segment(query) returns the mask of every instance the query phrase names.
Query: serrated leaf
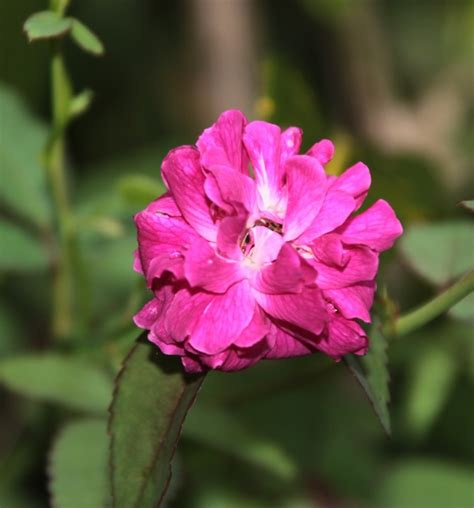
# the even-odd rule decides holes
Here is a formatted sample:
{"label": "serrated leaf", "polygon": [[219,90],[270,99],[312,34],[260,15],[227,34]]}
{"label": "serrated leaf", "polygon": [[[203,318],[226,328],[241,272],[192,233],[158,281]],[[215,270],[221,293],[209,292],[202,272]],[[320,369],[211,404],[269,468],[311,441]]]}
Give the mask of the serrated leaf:
{"label": "serrated leaf", "polygon": [[212,448],[224,451],[251,465],[267,471],[283,480],[290,480],[295,477],[297,470],[296,464],[290,458],[276,443],[254,434],[235,415],[224,410],[198,404],[189,415],[184,426],[183,435],[198,442],[203,443]]}
{"label": "serrated leaf", "polygon": [[390,400],[389,383],[389,374],[387,366],[387,350],[388,344],[386,339],[381,332],[377,321],[375,321],[369,334],[370,341],[369,350],[365,356],[361,357],[354,355],[347,355],[344,359],[349,368],[366,393],[381,424],[387,434],[391,434],[390,416],[388,406]]}
{"label": "serrated leaf", "polygon": [[468,210],[472,212],[474,212],[474,200],[463,200],[465,201],[461,201],[459,204]]}
{"label": "serrated leaf", "polygon": [[28,271],[45,269],[48,265],[48,257],[46,251],[38,239],[25,230],[13,224],[0,219],[0,236],[1,240],[0,259],[0,271]]}
{"label": "serrated leaf", "polygon": [[112,390],[112,383],[108,376],[96,366],[84,360],[69,356],[49,353],[47,354],[29,354],[3,359],[0,363],[0,382],[10,389],[22,395],[45,401],[56,403],[77,410],[95,413],[105,413],[111,398]]}
{"label": "serrated leaf", "polygon": [[106,421],[101,419],[85,419],[70,423],[63,428],[54,443],[50,457],[48,472],[50,477],[49,488],[52,500],[52,506],[59,508],[106,508],[109,504],[109,491],[107,469],[108,441]]}
{"label": "serrated leaf", "polygon": [[25,22],[23,28],[30,42],[36,40],[56,38],[62,37],[70,31],[72,26],[72,20],[68,18],[64,18],[56,12],[45,10],[31,15]]}
{"label": "serrated leaf", "polygon": [[161,355],[156,347],[142,337],[131,350],[117,379],[116,389],[110,411],[109,430],[111,437],[110,456],[113,508],[152,508],[160,504],[168,485],[171,473],[170,465],[181,431],[182,424],[203,380],[203,376],[191,376],[185,375],[178,359]]}
{"label": "serrated leaf", "polygon": [[76,43],[80,47],[84,50],[96,56],[100,56],[103,55],[105,50],[103,44],[100,40],[97,35],[92,32],[87,26],[75,18],[71,18],[72,25],[71,36]]}
{"label": "serrated leaf", "polygon": [[453,221],[434,224],[422,224],[410,227],[401,239],[400,245],[403,253],[413,269],[428,281],[436,285],[442,286],[457,278],[472,267],[474,246],[474,223],[467,221]]}
{"label": "serrated leaf", "polygon": [[49,224],[51,217],[51,213],[48,197],[45,173],[39,162],[39,157],[48,136],[46,126],[34,118],[26,109],[23,103],[16,94],[7,86],[0,84],[0,117],[8,120],[1,123],[0,148],[0,204],[19,216],[27,219],[37,225],[44,226]]}

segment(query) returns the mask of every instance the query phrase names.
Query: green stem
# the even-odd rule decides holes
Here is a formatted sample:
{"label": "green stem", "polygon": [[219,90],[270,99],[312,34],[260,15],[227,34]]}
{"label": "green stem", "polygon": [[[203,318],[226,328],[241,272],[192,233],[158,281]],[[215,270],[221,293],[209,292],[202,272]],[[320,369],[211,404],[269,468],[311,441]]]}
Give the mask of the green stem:
{"label": "green stem", "polygon": [[418,308],[406,314],[399,317],[392,326],[388,327],[385,331],[388,335],[397,337],[406,335],[414,331],[423,326],[449,309],[474,290],[474,269],[464,275],[447,289],[429,301]]}
{"label": "green stem", "polygon": [[53,127],[53,132],[57,133],[53,140],[51,145],[47,147],[46,163],[58,230],[58,261],[54,275],[53,288],[53,313],[52,320],[53,336],[58,337],[64,337],[70,334],[72,326],[74,280],[73,279],[73,263],[75,244],[73,225],[73,216],[69,200],[66,175],[64,127],[67,121],[69,103],[72,93],[61,50],[60,42],[54,42],[52,46],[51,75],[51,92]]}

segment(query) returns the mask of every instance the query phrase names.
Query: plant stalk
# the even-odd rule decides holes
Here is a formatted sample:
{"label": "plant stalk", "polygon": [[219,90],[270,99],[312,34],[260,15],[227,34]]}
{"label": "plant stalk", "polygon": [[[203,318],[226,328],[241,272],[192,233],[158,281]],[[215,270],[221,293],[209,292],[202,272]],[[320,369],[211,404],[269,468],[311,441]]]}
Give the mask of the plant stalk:
{"label": "plant stalk", "polygon": [[400,337],[408,334],[420,328],[440,315],[449,309],[469,294],[474,291],[474,269],[464,275],[444,291],[426,303],[404,315],[400,316],[395,322],[384,327],[384,332],[387,336]]}

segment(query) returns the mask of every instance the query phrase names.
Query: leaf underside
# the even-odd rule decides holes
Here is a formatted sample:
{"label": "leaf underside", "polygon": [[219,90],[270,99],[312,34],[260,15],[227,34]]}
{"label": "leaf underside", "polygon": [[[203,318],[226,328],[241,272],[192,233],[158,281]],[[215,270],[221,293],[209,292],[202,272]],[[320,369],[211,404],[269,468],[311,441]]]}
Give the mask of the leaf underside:
{"label": "leaf underside", "polygon": [[167,489],[171,475],[171,463],[184,420],[205,377],[185,375],[178,358],[161,356],[156,347],[150,343],[142,336],[130,352],[116,380],[116,387],[110,411],[109,432],[111,437],[109,459],[113,504],[113,508],[151,508],[160,504]]}
{"label": "leaf underside", "polygon": [[391,434],[390,416],[388,406],[390,400],[389,383],[390,379],[387,364],[387,350],[388,344],[386,339],[383,335],[377,322],[374,322],[370,335],[370,347],[367,355],[360,357],[353,355],[347,355],[344,359],[346,364],[367,395],[378,418],[385,432],[389,435]]}

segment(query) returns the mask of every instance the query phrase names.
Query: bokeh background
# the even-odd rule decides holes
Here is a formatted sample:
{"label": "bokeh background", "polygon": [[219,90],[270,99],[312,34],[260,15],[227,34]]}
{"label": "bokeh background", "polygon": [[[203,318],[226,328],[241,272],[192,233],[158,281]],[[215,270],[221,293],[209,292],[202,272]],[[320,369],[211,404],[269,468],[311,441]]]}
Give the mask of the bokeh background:
{"label": "bokeh background", "polygon": [[[70,458],[54,456],[54,443],[66,434],[61,429],[82,418],[103,417],[101,402],[127,348],[138,334],[130,318],[147,296],[144,285],[130,267],[135,243],[132,215],[163,190],[159,174],[161,160],[174,145],[189,144],[226,108],[240,108],[250,117],[303,127],[305,148],[324,137],[334,139],[337,155],[328,170],[336,174],[361,159],[371,167],[374,184],[368,202],[382,196],[392,204],[408,232],[403,241],[383,258],[379,282],[403,311],[422,302],[474,264],[471,214],[456,203],[473,198],[474,56],[474,3],[470,0],[74,0],[69,11],[90,26],[106,44],[106,56],[95,59],[67,43],[66,60],[76,90],[92,88],[96,95],[91,109],[69,128],[67,148],[68,176],[84,268],[76,309],[76,324],[69,342],[55,343],[50,335],[51,275],[57,261],[51,240],[50,203],[39,156],[49,125],[48,43],[28,44],[21,28],[28,15],[47,6],[36,0],[0,0],[0,383],[0,507],[5,508],[37,508],[49,505],[47,470],[52,459],[67,469],[69,460],[86,461],[94,436],[79,432],[70,441]],[[393,435],[385,436],[364,395],[344,367],[317,357],[265,363],[238,374],[210,374],[186,425],[175,462],[168,506],[190,508],[274,507],[295,508],[467,508],[474,505],[473,476],[474,441],[473,380],[474,368],[473,334],[474,300],[468,299],[421,331],[391,343],[388,355],[391,379]],[[49,382],[49,391],[35,390],[34,378],[15,371],[10,359],[39,352],[51,359],[52,367],[41,374]],[[61,352],[102,369],[99,378],[70,369],[55,371],[55,355]],[[76,391],[86,384],[92,404],[75,402]],[[82,491],[84,508],[97,508]]]}

